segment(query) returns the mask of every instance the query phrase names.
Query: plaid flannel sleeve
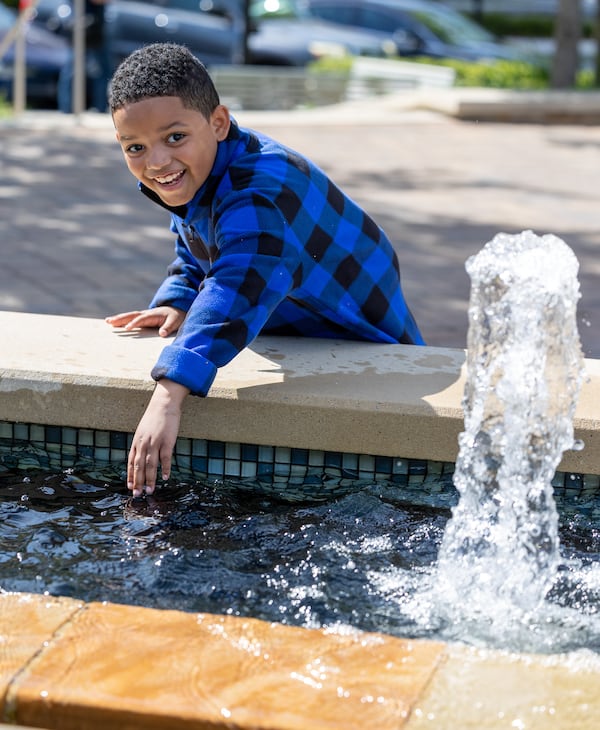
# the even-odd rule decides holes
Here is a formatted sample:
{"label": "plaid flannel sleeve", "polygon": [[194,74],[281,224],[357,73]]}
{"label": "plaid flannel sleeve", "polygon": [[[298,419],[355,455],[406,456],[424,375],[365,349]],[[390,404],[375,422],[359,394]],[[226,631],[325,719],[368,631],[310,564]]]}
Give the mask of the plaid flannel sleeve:
{"label": "plaid flannel sleeve", "polygon": [[206,277],[202,281],[186,318],[173,344],[165,347],[152,371],[153,379],[167,378],[184,385],[194,394],[203,396],[207,394],[219,368],[229,362],[258,335],[274,310],[286,296],[293,285],[297,257],[292,246],[286,243],[286,224],[279,210],[267,199],[250,193],[219,213],[215,229],[219,253]]}
{"label": "plaid flannel sleeve", "polygon": [[[175,243],[175,253],[176,257],[167,270],[167,276],[162,283],[149,304],[150,308],[166,305],[172,306],[187,312],[190,308],[198,294],[201,283],[204,277],[204,273],[198,262],[183,242],[179,234]],[[177,232],[176,225],[172,225],[171,230]]]}

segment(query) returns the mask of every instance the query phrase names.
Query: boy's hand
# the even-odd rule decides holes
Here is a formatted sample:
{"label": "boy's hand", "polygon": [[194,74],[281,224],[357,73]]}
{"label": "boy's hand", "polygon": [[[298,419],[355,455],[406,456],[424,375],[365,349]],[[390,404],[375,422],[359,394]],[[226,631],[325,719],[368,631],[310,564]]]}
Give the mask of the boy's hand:
{"label": "boy's hand", "polygon": [[118,314],[105,318],[106,322],[114,327],[121,327],[128,331],[138,328],[158,328],[158,335],[165,337],[177,331],[185,319],[186,313],[183,311],[174,307],[166,305],[140,311],[134,311]]}
{"label": "boy's hand", "polygon": [[157,382],[156,387],[148,406],[135,432],[128,458],[127,487],[134,497],[141,496],[144,490],[147,494],[153,494],[156,485],[157,470],[160,463],[163,480],[169,479],[172,455],[179,430],[182,405],[185,397],[189,392],[189,388],[170,380],[164,379]]}

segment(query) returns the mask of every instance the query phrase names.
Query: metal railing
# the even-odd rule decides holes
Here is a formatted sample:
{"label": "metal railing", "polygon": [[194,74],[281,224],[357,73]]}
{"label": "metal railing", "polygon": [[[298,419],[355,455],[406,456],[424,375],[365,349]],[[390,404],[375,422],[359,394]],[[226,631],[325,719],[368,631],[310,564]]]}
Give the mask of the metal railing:
{"label": "metal railing", "polygon": [[[26,50],[26,33],[27,25],[33,17],[39,0],[20,0],[17,21],[0,43],[0,61],[14,42],[15,48],[13,72],[13,110],[16,115],[21,114],[26,109],[26,69],[27,65]],[[73,113],[77,115],[82,113],[85,108],[85,85],[86,81],[85,66],[85,0],[73,0],[74,23],[72,40],[74,69],[73,82]]]}

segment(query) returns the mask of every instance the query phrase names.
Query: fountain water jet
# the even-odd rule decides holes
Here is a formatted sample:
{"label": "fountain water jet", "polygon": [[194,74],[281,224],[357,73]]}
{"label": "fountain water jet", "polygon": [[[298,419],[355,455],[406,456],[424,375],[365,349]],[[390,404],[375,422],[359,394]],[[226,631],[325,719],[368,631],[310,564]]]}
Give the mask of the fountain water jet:
{"label": "fountain water jet", "polygon": [[467,382],[464,395],[465,429],[459,440],[459,451],[454,480],[461,497],[447,526],[440,551],[436,579],[437,602],[443,604],[447,620],[493,624],[495,634],[510,622],[523,623],[543,600],[553,584],[559,563],[558,517],[552,491],[552,479],[565,449],[575,448],[572,422],[583,375],[583,360],[576,323],[576,306],[579,298],[578,261],[569,247],[553,234],[540,237],[527,230],[518,235],[499,234],[465,265],[472,281],[469,315]]}

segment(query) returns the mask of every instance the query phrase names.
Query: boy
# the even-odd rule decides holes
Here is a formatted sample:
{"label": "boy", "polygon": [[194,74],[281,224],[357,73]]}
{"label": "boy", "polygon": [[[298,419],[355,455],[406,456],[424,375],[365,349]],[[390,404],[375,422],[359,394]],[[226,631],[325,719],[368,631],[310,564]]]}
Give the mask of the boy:
{"label": "boy", "polygon": [[126,162],[144,195],[171,212],[171,229],[176,235],[176,258],[147,310],[119,314],[106,319],[110,325],[123,328],[156,327],[163,338],[178,331],[176,339],[164,348],[151,374],[158,384],[134,435],[128,461],[127,484],[134,497],[154,492],[159,462],[164,480],[168,478],[184,399],[188,393],[205,397],[218,370],[261,333],[354,339],[390,343],[424,344],[421,334],[403,298],[396,255],[384,232],[310,161],[257,132],[239,128],[221,102],[205,67],[185,48],[175,44],[154,44],[133,52],[116,70],[110,87],[110,110]]}

